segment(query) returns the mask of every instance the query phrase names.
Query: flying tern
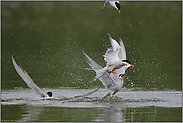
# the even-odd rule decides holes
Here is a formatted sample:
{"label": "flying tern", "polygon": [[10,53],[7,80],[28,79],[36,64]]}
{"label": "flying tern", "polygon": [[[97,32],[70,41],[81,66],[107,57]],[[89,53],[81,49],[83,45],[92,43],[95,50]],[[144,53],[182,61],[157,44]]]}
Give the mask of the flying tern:
{"label": "flying tern", "polygon": [[111,6],[112,11],[114,7],[116,9],[117,9],[120,15],[120,5],[119,1],[106,1],[104,4],[103,9],[104,9],[107,2],[109,2]]}
{"label": "flying tern", "polygon": [[[97,75],[95,78],[95,80],[96,80],[102,76],[105,72],[110,71],[112,73],[116,76],[117,72],[113,70],[115,70],[118,69],[124,66],[131,66],[132,70],[133,68],[134,67],[130,61],[126,59],[126,53],[124,44],[121,38],[120,39],[120,46],[117,42],[117,41],[112,38],[109,34],[108,32],[109,41],[110,39],[111,45],[113,47],[108,48],[104,56],[104,60],[107,62],[106,67],[99,69],[97,71],[98,74]],[[123,73],[123,75],[122,78],[124,75]]]}

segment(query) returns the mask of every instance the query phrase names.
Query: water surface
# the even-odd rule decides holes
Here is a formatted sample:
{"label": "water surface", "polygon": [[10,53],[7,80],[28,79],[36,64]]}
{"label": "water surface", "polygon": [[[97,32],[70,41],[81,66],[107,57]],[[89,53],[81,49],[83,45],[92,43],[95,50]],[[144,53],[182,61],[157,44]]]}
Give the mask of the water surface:
{"label": "water surface", "polygon": [[[65,99],[67,98],[82,94],[83,94],[92,90],[74,89],[65,89],[61,88],[55,89],[48,89],[46,88],[42,90],[44,91],[48,90],[53,92],[54,96],[60,98],[60,101],[40,100],[39,96],[34,93],[36,92],[30,89],[17,88],[15,89],[6,91],[2,91],[2,97],[1,101],[2,107],[2,121],[8,120],[21,121],[65,121],[74,122],[81,121],[79,122],[94,121],[136,121],[140,122],[145,121],[165,121],[181,121],[182,99],[181,101],[182,92],[178,91],[150,91],[138,91],[124,90],[120,92],[114,97],[112,99],[106,98],[101,98],[105,93],[106,89],[100,89],[92,95],[86,97],[82,97],[70,99]],[[174,117],[171,119],[167,119],[167,117]],[[16,110],[16,116],[14,114]],[[10,117],[13,115],[15,117]]]}

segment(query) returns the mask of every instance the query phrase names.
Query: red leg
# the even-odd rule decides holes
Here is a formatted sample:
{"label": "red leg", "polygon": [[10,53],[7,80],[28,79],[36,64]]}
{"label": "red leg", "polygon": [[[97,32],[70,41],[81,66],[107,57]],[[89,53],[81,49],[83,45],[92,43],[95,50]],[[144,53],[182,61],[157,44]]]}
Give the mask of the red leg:
{"label": "red leg", "polygon": [[110,72],[110,73],[117,74],[117,72],[111,71]]}
{"label": "red leg", "polygon": [[110,8],[113,10],[113,7]]}
{"label": "red leg", "polygon": [[113,71],[109,72],[114,74],[115,77],[116,76],[117,77],[115,74],[118,74],[117,73]]}
{"label": "red leg", "polygon": [[106,3],[105,1],[103,8],[104,10]]}
{"label": "red leg", "polygon": [[111,98],[110,99],[115,96],[113,95],[109,97]]}

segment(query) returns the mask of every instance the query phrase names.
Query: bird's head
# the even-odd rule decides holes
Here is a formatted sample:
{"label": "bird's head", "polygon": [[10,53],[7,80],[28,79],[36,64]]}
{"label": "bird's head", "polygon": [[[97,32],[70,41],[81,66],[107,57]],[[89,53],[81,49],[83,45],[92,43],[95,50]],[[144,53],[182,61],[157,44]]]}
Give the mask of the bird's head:
{"label": "bird's head", "polygon": [[132,70],[134,66],[131,64],[129,64],[123,67],[127,67],[126,68],[124,72],[125,73],[119,74],[120,79],[121,78],[125,78],[124,75],[131,66]]}
{"label": "bird's head", "polygon": [[118,0],[117,2],[116,0],[115,4],[118,9],[119,15],[120,13],[120,8],[121,8]]}
{"label": "bird's head", "polygon": [[120,74],[119,77],[121,78],[125,78],[124,75],[125,74]]}
{"label": "bird's head", "polygon": [[[128,60],[122,60],[122,62],[126,62],[124,63],[129,64],[132,69],[134,68],[134,64],[133,66],[132,63]],[[128,66],[127,70],[129,68]]]}
{"label": "bird's head", "polygon": [[52,92],[47,92],[47,97],[52,97]]}

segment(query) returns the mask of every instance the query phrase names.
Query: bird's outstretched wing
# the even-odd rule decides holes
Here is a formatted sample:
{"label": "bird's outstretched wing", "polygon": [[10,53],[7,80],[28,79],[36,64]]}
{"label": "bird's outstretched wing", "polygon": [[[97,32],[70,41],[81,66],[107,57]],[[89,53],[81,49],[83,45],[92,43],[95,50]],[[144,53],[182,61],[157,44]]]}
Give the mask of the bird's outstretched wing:
{"label": "bird's outstretched wing", "polygon": [[79,95],[72,97],[73,98],[83,97],[88,96],[92,94],[98,90],[100,88],[96,88],[96,89],[92,91],[85,94]]}
{"label": "bird's outstretched wing", "polygon": [[22,67],[17,64],[12,54],[12,61],[15,68],[18,73],[25,82],[27,85],[29,87],[33,89],[44,98],[45,97],[46,97],[41,90],[33,81],[27,73]]}
{"label": "bird's outstretched wing", "polygon": [[[110,86],[116,84],[116,82],[111,78],[107,72],[105,72],[104,75],[99,78],[99,79],[106,88],[109,89]],[[85,57],[88,62],[88,63],[95,72],[96,72],[97,76],[98,76],[97,70],[100,69],[102,69],[102,67],[93,60],[82,50],[81,50]]]}
{"label": "bird's outstretched wing", "polygon": [[111,45],[114,51],[118,50],[120,47],[120,46],[117,42],[117,41],[112,38],[109,34],[108,32],[108,37],[111,43]]}
{"label": "bird's outstretched wing", "polygon": [[118,55],[119,53],[118,52],[120,51],[114,51],[112,47],[110,48],[108,48],[105,54],[104,56],[103,54],[104,59],[107,63],[107,66],[110,66],[119,62],[119,60],[120,60]]}
{"label": "bird's outstretched wing", "polygon": [[107,62],[107,66],[110,66],[119,62],[119,60],[121,60],[119,56],[119,52],[121,51],[121,47],[120,46],[117,42],[117,41],[112,38],[109,34],[110,33],[107,33],[110,41],[111,42],[111,46],[113,47],[107,49],[106,53],[104,53],[106,54],[102,56],[104,56],[104,60]]}
{"label": "bird's outstretched wing", "polygon": [[120,49],[118,55],[120,60],[126,60],[126,52],[124,44],[121,38],[120,39]]}

